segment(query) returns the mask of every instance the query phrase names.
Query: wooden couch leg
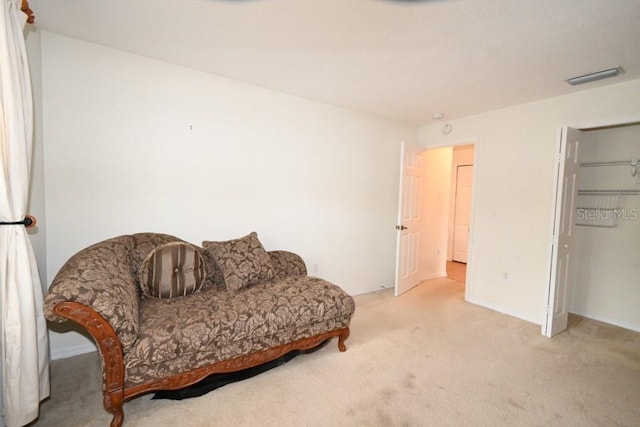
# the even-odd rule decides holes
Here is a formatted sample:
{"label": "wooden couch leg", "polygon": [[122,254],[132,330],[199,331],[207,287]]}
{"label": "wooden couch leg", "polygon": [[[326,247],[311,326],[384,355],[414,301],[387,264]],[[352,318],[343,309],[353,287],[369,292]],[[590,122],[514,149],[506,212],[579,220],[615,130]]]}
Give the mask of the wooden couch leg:
{"label": "wooden couch leg", "polygon": [[350,333],[350,332],[349,328],[345,328],[339,336],[338,347],[341,352],[343,352],[347,349],[345,343],[344,345],[345,340],[349,337]]}
{"label": "wooden couch leg", "polygon": [[110,427],[121,427],[123,423],[124,417],[123,411],[121,407],[118,412],[114,413],[113,419],[112,420],[110,424]]}
{"label": "wooden couch leg", "polygon": [[108,412],[113,414],[113,418],[110,424],[110,427],[121,427],[123,423],[124,419],[123,405],[124,403],[124,394],[121,389],[119,392],[111,393],[105,393],[104,398],[104,407]]}

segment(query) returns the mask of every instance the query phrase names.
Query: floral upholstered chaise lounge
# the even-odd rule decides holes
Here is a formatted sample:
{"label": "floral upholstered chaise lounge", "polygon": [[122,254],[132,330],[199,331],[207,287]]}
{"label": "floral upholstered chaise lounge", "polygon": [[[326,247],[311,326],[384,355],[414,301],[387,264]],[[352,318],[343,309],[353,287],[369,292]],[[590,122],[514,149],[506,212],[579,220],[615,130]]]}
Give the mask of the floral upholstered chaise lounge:
{"label": "floral upholstered chaise lounge", "polygon": [[349,335],[349,323],[355,308],[354,300],[338,287],[322,279],[307,276],[305,264],[298,255],[284,251],[265,252],[254,232],[243,238],[225,242],[203,242],[203,249],[169,235],[150,233],[142,233],[113,238],[83,249],[68,260],[58,273],[50,287],[45,302],[45,316],[56,323],[71,320],[86,329],[96,341],[102,359],[104,406],[113,416],[111,427],[123,424],[123,402],[152,391],[180,389],[193,384],[214,373],[228,373],[256,366],[278,358],[291,351],[310,349],[333,337],[337,337],[340,351],[346,351],[344,342]]}

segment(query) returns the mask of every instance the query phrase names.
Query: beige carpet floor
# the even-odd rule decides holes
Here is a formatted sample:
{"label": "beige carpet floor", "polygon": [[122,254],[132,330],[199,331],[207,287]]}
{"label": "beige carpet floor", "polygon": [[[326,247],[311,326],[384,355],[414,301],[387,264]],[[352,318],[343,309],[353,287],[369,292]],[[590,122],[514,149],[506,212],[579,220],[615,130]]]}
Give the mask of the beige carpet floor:
{"label": "beige carpet floor", "polygon": [[[640,426],[640,334],[572,315],[569,330],[552,339],[541,337],[539,326],[463,302],[464,284],[447,279],[428,281],[397,299],[387,290],[359,296],[347,352],[339,353],[335,340],[318,352],[298,357],[285,365],[248,380],[226,386],[201,397],[181,401],[151,400],[149,394],[125,404],[125,426],[538,426]],[[96,353],[52,362],[52,398],[43,404],[38,426],[107,426],[111,418],[101,407],[100,370]]]}

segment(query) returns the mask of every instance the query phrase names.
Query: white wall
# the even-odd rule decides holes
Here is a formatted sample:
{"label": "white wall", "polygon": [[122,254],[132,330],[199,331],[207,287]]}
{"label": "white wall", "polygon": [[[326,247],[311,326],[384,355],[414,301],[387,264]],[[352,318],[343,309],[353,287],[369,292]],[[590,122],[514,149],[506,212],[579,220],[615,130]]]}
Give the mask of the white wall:
{"label": "white wall", "polygon": [[473,165],[474,161],[474,145],[463,145],[453,147],[453,152],[451,172],[450,181],[451,179],[451,190],[449,212],[448,229],[447,260],[453,260],[453,255],[454,223],[455,221],[455,202],[457,183],[457,167],[463,165]]}
{"label": "white wall", "polygon": [[[577,262],[576,274],[569,291],[570,311],[591,318],[635,330],[640,332],[640,196],[623,196],[619,198],[617,226],[612,228],[578,226],[575,230],[576,263]],[[580,162],[608,161],[640,159],[640,125],[609,129],[588,131],[583,133],[579,152]],[[640,175],[633,177],[629,166],[607,166],[605,167],[582,167],[578,179],[578,189],[640,189]]]}
{"label": "white wall", "polygon": [[[66,259],[81,248],[105,238],[142,231],[171,233],[199,245],[202,240],[222,240],[242,236],[255,229],[266,249],[288,249],[301,254],[314,274],[336,283],[353,295],[393,284],[399,176],[400,140],[417,143],[417,129],[352,111],[250,86],[215,76],[50,33],[43,33],[42,43],[47,234],[47,272],[50,281]],[[81,351],[87,343],[74,334],[51,334],[54,358]]]}
{"label": "white wall", "polygon": [[421,231],[420,267],[422,272],[421,276],[423,280],[446,276],[447,227],[449,216],[451,186],[452,146],[427,150],[424,152],[425,165],[423,208],[423,223]]}
{"label": "white wall", "polygon": [[478,159],[476,170],[475,202],[472,221],[473,250],[468,280],[467,299],[472,302],[540,324],[544,317],[549,276],[549,268],[552,196],[557,131],[561,125],[571,125],[578,128],[597,122],[616,121],[640,116],[640,80],[627,82],[525,104],[450,121],[453,131],[448,136],[441,133],[442,123],[420,127],[420,142],[425,146],[441,146],[472,140],[477,141]]}

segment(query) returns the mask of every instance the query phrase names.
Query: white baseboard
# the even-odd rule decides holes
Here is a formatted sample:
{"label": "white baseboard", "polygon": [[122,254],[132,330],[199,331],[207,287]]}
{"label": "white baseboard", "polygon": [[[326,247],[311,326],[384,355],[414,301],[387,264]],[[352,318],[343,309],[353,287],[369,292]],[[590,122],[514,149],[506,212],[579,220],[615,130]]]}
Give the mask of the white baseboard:
{"label": "white baseboard", "polygon": [[440,272],[426,275],[422,280],[430,280],[440,278],[447,277],[447,275],[446,271],[444,272]]}
{"label": "white baseboard", "polygon": [[541,325],[541,319],[535,319],[531,317],[520,314],[522,313],[517,313],[512,310],[506,309],[494,303],[492,303],[476,298],[472,297],[466,298],[467,302],[487,308],[491,310],[517,318],[537,325]]}
{"label": "white baseboard", "polygon": [[585,312],[578,310],[572,310],[569,312],[589,319],[590,319],[617,326],[622,328],[631,330],[636,332],[640,332],[640,324],[637,324],[629,322],[590,312]]}
{"label": "white baseboard", "polygon": [[390,285],[392,286],[381,286],[376,288],[372,288],[358,291],[353,293],[349,293],[349,295],[353,297],[361,295],[379,291],[390,288],[393,289],[395,285]]}
{"label": "white baseboard", "polygon": [[[380,291],[386,289],[392,289],[396,287],[394,283],[389,284],[380,286],[380,287],[361,290],[357,292],[353,293],[348,293],[352,296],[356,296],[369,293],[374,292]],[[441,272],[428,275],[422,278],[421,282],[427,280],[435,279],[440,278],[447,277],[447,273],[446,272]]]}
{"label": "white baseboard", "polygon": [[52,350],[51,353],[51,359],[54,360],[62,359],[78,355],[98,351],[94,344],[82,344],[82,345]]}

